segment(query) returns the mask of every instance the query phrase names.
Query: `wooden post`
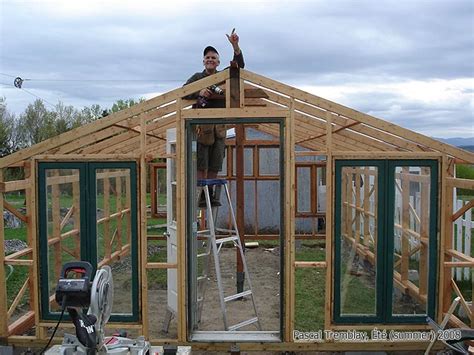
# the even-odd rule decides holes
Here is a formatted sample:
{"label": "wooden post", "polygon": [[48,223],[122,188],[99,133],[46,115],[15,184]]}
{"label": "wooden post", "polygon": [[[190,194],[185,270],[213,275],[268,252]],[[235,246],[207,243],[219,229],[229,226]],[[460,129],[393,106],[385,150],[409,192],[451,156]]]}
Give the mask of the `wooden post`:
{"label": "wooden post", "polygon": [[[331,318],[333,310],[333,300],[334,296],[333,291],[333,279],[334,249],[333,247],[335,242],[333,232],[333,213],[335,209],[333,204],[334,192],[333,176],[334,168],[334,163],[332,153],[332,113],[329,111],[326,112],[326,133],[327,137],[326,142],[326,150],[327,154],[326,161],[326,238],[325,242],[326,250],[326,264],[325,297],[325,306],[324,329],[330,329],[331,325]],[[344,195],[341,202],[344,203]],[[346,223],[347,229],[349,227]]]}
{"label": "wooden post", "polygon": [[287,254],[285,269],[286,271],[285,289],[287,289],[286,297],[286,311],[289,322],[285,328],[286,332],[285,337],[286,341],[293,341],[292,336],[294,328],[295,319],[295,262],[296,258],[295,251],[295,215],[296,211],[295,204],[296,189],[295,158],[295,145],[294,141],[295,133],[295,99],[291,98],[289,109],[290,113],[286,126],[285,133],[285,195],[285,204],[283,207],[285,210],[285,229],[284,233],[286,238]]}
{"label": "wooden post", "polygon": [[[140,269],[139,277],[141,278],[142,322],[142,331],[144,336],[148,338],[149,334],[148,305],[148,294],[147,271],[146,267],[147,259],[147,209],[146,205],[147,187],[146,143],[146,123],[145,116],[141,114],[140,119],[140,200],[140,231],[139,246],[138,250],[140,255],[139,259]],[[117,211],[120,212],[118,203],[117,205]],[[119,190],[116,187],[117,195]],[[121,215],[118,215],[119,220]],[[117,222],[117,228],[119,225]]]}
{"label": "wooden post", "polygon": [[438,314],[440,319],[442,319],[443,315],[450,308],[452,289],[451,282],[452,278],[451,273],[451,267],[445,267],[444,262],[452,260],[452,257],[445,251],[452,248],[453,238],[453,220],[452,222],[453,209],[454,187],[447,185],[446,180],[447,176],[454,176],[454,164],[451,164],[453,159],[448,159],[443,155],[443,162],[442,175],[444,191],[443,206],[443,210],[441,215],[444,225],[444,230],[442,234],[441,241],[440,253],[441,270],[442,274],[440,282],[440,291],[442,299],[438,303],[440,306]]}
{"label": "wooden post", "polygon": [[[0,295],[1,299],[0,304],[0,314],[3,316],[0,316],[0,340],[6,339],[8,336],[8,318],[6,317],[8,309],[7,304],[7,289],[5,279],[5,266],[4,262],[5,258],[4,245],[4,222],[3,217],[4,207],[4,193],[0,192],[0,253]],[[0,168],[0,183],[3,183],[3,168]]]}
{"label": "wooden post", "polygon": [[177,262],[178,268],[177,272],[178,312],[177,318],[178,322],[178,341],[183,342],[187,341],[186,334],[187,330],[186,315],[186,226],[186,179],[185,158],[186,150],[185,123],[182,117],[182,100],[178,98],[176,104],[177,109],[176,114],[176,179],[177,183],[176,192],[176,199],[177,205],[176,209],[177,219]]}
{"label": "wooden post", "polygon": [[[245,127],[241,124],[237,124],[235,129],[236,153],[236,218],[237,226],[242,245],[245,245],[245,240],[244,236],[245,232],[245,203],[244,180],[244,151]],[[240,89],[245,89],[240,87],[240,69],[232,66],[230,69],[230,108],[240,108]],[[242,260],[239,250],[236,249],[237,268],[236,273],[236,281],[237,293],[243,292],[243,289],[245,277]]]}
{"label": "wooden post", "polygon": [[[24,166],[24,173],[25,179],[29,180],[29,187],[25,189],[25,199],[27,222],[27,245],[32,248],[32,253],[31,257],[33,261],[37,260],[36,247],[36,238],[35,227],[36,223],[35,206],[35,190],[34,167],[31,161],[27,161]],[[29,277],[28,281],[30,309],[37,313],[38,313],[38,309],[36,306],[38,289],[35,284],[36,284],[37,267],[35,262],[33,262],[32,266],[29,267]]]}

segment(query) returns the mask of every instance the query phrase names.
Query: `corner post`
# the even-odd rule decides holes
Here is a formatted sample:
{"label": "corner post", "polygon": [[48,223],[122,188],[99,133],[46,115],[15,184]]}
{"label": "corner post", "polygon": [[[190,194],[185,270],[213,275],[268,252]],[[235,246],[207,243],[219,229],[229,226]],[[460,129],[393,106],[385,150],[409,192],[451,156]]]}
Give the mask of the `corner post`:
{"label": "corner post", "polygon": [[[245,130],[244,126],[241,124],[237,124],[235,128],[236,154],[236,210],[237,214],[236,218],[239,234],[243,248],[245,248],[245,240],[244,235],[245,231],[244,212],[245,208],[244,179],[244,152]],[[240,92],[242,88],[240,86],[240,68],[231,65],[230,70],[230,108],[237,108],[241,107]],[[237,293],[243,292],[245,276],[242,260],[239,250],[236,250],[237,265],[236,276],[236,281]]]}

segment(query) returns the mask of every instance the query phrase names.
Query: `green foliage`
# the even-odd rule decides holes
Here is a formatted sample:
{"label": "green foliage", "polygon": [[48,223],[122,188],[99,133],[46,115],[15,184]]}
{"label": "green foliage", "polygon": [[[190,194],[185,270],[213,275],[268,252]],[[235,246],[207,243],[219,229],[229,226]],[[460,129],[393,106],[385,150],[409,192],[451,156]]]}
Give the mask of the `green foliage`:
{"label": "green foliage", "polygon": [[6,101],[4,97],[0,97],[0,157],[7,155],[14,151],[13,140],[13,136],[15,129],[15,116],[8,111],[7,108]]}
{"label": "green foliage", "polygon": [[[17,119],[14,114],[8,111],[5,98],[0,96],[0,157],[10,154],[16,151],[30,146],[73,129],[102,118],[105,110],[96,104],[84,108],[79,110],[70,105],[66,105],[60,102],[52,109],[47,108],[41,99],[37,99],[33,103],[28,105],[24,112]],[[119,100],[112,105],[111,112],[115,112],[132,106],[145,100],[141,98],[137,101],[131,98],[126,100]]]}
{"label": "green foliage", "polygon": [[[474,180],[474,166],[470,165],[462,165],[458,164],[457,166],[456,164],[456,176],[457,178],[468,179]],[[457,192],[460,195],[470,196],[474,196],[474,191],[472,190],[462,189],[458,189]]]}
{"label": "green foliage", "polygon": [[128,98],[130,99],[122,100],[117,100],[112,106],[111,111],[112,113],[117,112],[124,109],[129,108],[135,105],[144,101],[146,100],[143,98],[139,98],[138,101],[136,101],[132,98]]}

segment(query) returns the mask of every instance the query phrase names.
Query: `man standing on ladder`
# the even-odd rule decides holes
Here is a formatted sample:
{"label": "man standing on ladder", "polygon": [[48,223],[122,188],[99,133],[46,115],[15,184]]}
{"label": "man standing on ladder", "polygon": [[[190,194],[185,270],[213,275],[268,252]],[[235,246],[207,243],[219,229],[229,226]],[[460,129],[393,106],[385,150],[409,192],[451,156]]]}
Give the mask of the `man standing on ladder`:
{"label": "man standing on ladder", "polygon": [[[197,180],[217,178],[218,172],[222,169],[222,165],[225,154],[225,150],[226,126],[221,124],[216,125],[199,125],[197,128]],[[201,72],[197,72],[186,81],[185,85],[206,77],[216,73],[220,62],[218,51],[213,46],[208,46],[204,49],[203,56],[203,64],[205,69]],[[185,97],[185,99],[197,99],[196,108],[225,108],[225,100],[221,99],[208,100],[215,94],[221,93],[220,89],[214,86],[210,88],[204,88],[198,93],[194,93]],[[226,35],[233,48],[234,52],[233,61],[236,62],[239,68],[244,68],[245,64],[242,52],[239,46],[239,37],[233,28],[231,35]],[[212,206],[220,206],[219,196],[217,196],[210,190]],[[198,203],[198,207],[205,208],[206,204],[203,193],[201,195]]]}

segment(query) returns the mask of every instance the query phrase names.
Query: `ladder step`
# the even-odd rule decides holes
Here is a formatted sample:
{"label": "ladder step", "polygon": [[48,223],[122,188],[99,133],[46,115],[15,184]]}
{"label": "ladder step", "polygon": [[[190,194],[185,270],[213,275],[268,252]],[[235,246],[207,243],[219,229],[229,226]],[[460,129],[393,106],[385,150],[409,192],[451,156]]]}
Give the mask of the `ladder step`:
{"label": "ladder step", "polygon": [[202,253],[197,255],[197,258],[208,256],[210,255],[210,252],[206,252],[208,253]]}
{"label": "ladder step", "polygon": [[197,280],[198,282],[206,279],[207,277],[207,275],[205,275],[197,277]]}
{"label": "ladder step", "polygon": [[258,322],[258,317],[255,317],[237,324],[232,326],[228,328],[229,331],[233,331],[248,325]]}
{"label": "ladder step", "polygon": [[216,239],[216,243],[218,244],[222,244],[227,242],[234,241],[238,240],[239,238],[238,236],[234,235],[229,237]]}
{"label": "ladder step", "polygon": [[224,298],[224,301],[227,302],[243,297],[253,294],[251,290],[246,290],[248,291],[241,292]]}

